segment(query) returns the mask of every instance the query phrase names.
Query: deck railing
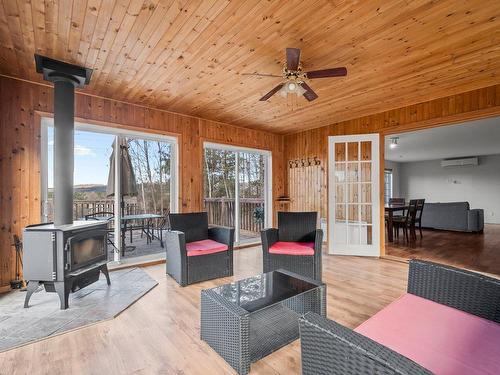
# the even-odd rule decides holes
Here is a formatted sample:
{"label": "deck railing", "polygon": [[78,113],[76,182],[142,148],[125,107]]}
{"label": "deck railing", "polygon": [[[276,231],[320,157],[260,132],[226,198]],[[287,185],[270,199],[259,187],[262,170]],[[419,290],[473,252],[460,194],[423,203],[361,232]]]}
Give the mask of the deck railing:
{"label": "deck railing", "polygon": [[[264,199],[256,198],[240,198],[240,228],[242,230],[254,233],[259,233],[262,228],[263,230],[263,219]],[[235,200],[226,198],[204,198],[205,209],[208,214],[209,224],[234,227],[235,219]]]}
{"label": "deck railing", "polygon": [[[234,227],[235,223],[235,200],[224,198],[204,198],[204,207],[207,212],[210,225],[216,225]],[[263,229],[263,219],[264,199],[254,198],[240,198],[240,226],[242,230],[257,234]],[[114,200],[109,199],[103,200],[74,200],[73,205],[73,214],[74,220],[81,219],[86,215],[101,212],[114,212]],[[138,203],[125,201],[125,214],[134,214],[141,213]],[[52,218],[53,209],[52,206],[52,201],[48,201],[49,222]]]}
{"label": "deck railing", "polygon": [[[73,205],[73,215],[75,220],[86,217],[85,215],[102,212],[114,212],[114,200],[110,199],[108,200],[99,200],[95,201],[85,200],[74,200]],[[125,201],[125,214],[136,214],[140,213],[139,205],[135,202],[129,202]]]}

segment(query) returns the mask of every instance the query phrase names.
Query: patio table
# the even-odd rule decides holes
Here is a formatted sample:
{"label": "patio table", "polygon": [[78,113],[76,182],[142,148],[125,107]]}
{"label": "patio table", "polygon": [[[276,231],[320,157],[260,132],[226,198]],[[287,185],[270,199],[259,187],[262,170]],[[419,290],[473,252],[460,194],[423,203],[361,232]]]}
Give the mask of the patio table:
{"label": "patio table", "polygon": [[209,289],[201,291],[201,339],[208,343],[218,354],[240,374],[247,374],[250,370],[250,364],[264,357],[299,338],[299,317],[308,312],[314,312],[322,316],[326,316],[326,285],[319,281],[281,269]]}
{"label": "patio table", "polygon": [[[144,214],[135,214],[125,215],[120,218],[123,224],[121,230],[122,252],[122,256],[126,255],[125,254],[125,239],[126,231],[131,228],[128,228],[129,222],[137,220],[138,221],[142,221],[141,231],[146,235],[148,244],[152,242],[155,239],[159,240],[162,248],[164,247],[163,240],[162,232],[160,230],[160,236],[155,235],[153,225],[152,227],[153,220],[160,219],[164,216],[157,214],[146,213]],[[92,216],[92,220],[97,220],[108,221],[113,220],[114,216],[104,215],[102,216]]]}

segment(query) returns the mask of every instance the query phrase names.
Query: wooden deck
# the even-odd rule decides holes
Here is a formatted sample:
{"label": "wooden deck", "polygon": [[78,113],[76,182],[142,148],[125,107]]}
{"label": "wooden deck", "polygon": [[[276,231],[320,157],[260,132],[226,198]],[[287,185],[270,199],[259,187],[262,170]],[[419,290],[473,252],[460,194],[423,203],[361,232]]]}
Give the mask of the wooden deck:
{"label": "wooden deck", "polygon": [[[141,237],[140,231],[136,230],[133,233],[132,242],[130,242],[130,237],[129,232],[127,232],[126,239],[126,244],[127,248],[125,256],[121,258],[129,263],[136,260],[138,261],[147,260],[165,259],[166,252],[165,248],[162,248],[159,240],[155,239],[151,243],[147,243],[145,234]],[[240,243],[236,245],[246,246],[250,244],[260,243],[260,233],[251,232],[242,230],[240,233]],[[117,250],[113,246],[108,246],[109,256],[108,254],[108,259],[113,260],[113,252]]]}
{"label": "wooden deck", "polygon": [[[231,374],[235,373],[211,348],[200,340],[199,302],[200,290],[259,273],[262,269],[260,246],[235,251],[235,278],[223,278],[182,288],[165,275],[165,264],[145,268],[150,275],[159,281],[159,285],[115,319],[32,344],[0,354],[1,373],[10,374],[127,374]],[[328,286],[328,316],[350,327],[354,327],[384,307],[406,290],[407,267],[405,263],[369,258],[331,256],[325,255],[323,263],[324,279]],[[252,365],[252,374],[301,374],[299,340]]]}

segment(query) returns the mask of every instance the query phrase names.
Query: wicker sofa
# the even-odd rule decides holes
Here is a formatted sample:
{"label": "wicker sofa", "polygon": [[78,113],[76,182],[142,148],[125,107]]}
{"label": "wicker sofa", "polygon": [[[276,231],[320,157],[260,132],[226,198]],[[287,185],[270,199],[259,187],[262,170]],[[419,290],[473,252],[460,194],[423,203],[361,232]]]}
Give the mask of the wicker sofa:
{"label": "wicker sofa", "polygon": [[[387,335],[384,331],[394,331],[400,341],[413,347],[407,356],[380,343],[385,340],[372,339],[374,330],[369,324],[372,319],[380,321],[386,310],[391,308],[396,301],[385,308],[354,330],[310,312],[299,320],[300,329],[303,375],[342,374],[459,374],[500,373],[500,280],[463,270],[424,261],[410,260],[407,297],[421,301],[425,306],[430,305],[440,314],[425,310],[416,313],[416,321],[407,315],[402,319],[393,319],[380,329],[381,335]],[[411,341],[414,337],[409,331],[417,331],[416,336],[422,337],[430,333],[430,340],[426,342]],[[470,326],[474,327],[479,333],[456,339]],[[449,345],[440,345],[443,337],[450,340]],[[458,321],[443,323],[443,319],[455,319],[458,315]],[[356,331],[372,332],[371,338]],[[428,321],[435,316],[440,316],[441,321]],[[418,358],[415,361],[407,357]],[[442,371],[447,366],[448,371]],[[414,352],[421,352],[417,356]]]}
{"label": "wicker sofa", "polygon": [[221,277],[233,276],[233,258],[234,228],[218,227],[208,228],[208,217],[206,211],[197,213],[169,214],[171,230],[167,231],[165,236],[166,252],[166,272],[182,286]]}
{"label": "wicker sofa", "polygon": [[321,229],[316,229],[317,225],[317,212],[278,212],[278,228],[268,228],[261,231],[261,235],[263,256],[263,273],[270,272],[282,268],[316,280],[321,280],[322,276],[322,247],[323,233]]}

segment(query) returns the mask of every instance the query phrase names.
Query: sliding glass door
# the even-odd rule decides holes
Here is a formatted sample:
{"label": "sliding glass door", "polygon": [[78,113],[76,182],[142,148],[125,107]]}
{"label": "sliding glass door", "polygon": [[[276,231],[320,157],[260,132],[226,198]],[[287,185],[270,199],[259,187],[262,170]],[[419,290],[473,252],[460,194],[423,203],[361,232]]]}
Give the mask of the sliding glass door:
{"label": "sliding glass door", "polygon": [[[176,156],[177,149],[175,138],[79,123],[75,123],[74,153],[75,161],[74,173],[73,220],[107,220],[110,228],[110,259],[133,258],[145,256],[151,258],[165,256],[163,234],[168,228],[167,213],[177,211],[177,194],[176,173],[177,169]],[[42,222],[49,222],[53,221],[53,211],[58,208],[53,206],[53,189],[54,159],[53,146],[53,120],[49,118],[42,118],[42,174]]]}
{"label": "sliding glass door", "polygon": [[235,239],[238,244],[260,242],[260,231],[271,222],[268,202],[271,196],[269,189],[271,185],[270,178],[270,153],[266,151],[239,148],[207,143],[204,150],[204,205],[209,217],[209,224],[215,226],[226,226],[235,227]]}
{"label": "sliding glass door", "polygon": [[236,153],[232,151],[212,148],[206,148],[204,155],[204,205],[209,217],[209,224],[219,226],[235,227],[236,165]]}
{"label": "sliding glass door", "polygon": [[253,152],[238,152],[238,173],[239,219],[239,242],[242,243],[256,242],[260,241],[260,231],[264,228],[266,213],[266,156],[262,154]]}

